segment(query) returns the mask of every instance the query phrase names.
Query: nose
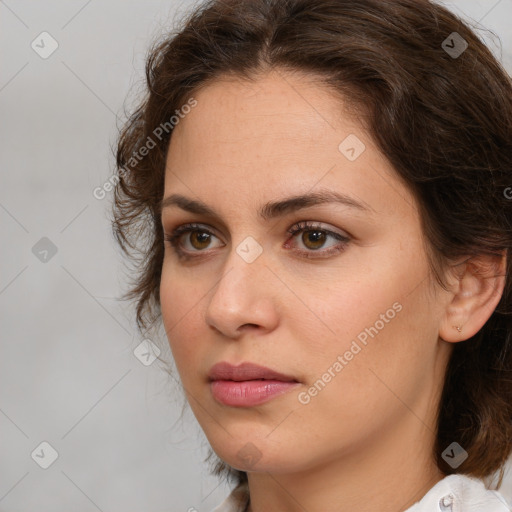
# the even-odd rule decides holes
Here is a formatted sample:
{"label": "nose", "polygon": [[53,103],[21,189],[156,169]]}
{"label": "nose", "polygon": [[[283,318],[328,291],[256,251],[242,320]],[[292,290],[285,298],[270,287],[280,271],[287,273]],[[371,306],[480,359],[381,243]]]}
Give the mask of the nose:
{"label": "nose", "polygon": [[264,252],[255,260],[251,262],[245,261],[236,251],[236,246],[233,246],[233,250],[226,261],[223,274],[213,289],[209,298],[205,316],[206,322],[209,326],[228,337],[238,339],[246,330],[255,330],[263,332],[268,332],[274,329],[278,323],[277,295],[275,292],[276,278],[267,266]]}

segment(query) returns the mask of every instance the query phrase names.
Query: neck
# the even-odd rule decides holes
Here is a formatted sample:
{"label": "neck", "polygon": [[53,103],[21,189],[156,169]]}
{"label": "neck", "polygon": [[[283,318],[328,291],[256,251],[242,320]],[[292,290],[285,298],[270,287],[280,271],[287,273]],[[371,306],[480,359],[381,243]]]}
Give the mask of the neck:
{"label": "neck", "polygon": [[332,454],[331,458],[319,465],[300,472],[274,472],[248,473],[250,500],[249,512],[347,512],[356,510],[360,512],[403,512],[425,495],[429,489],[445,476],[437,467],[432,455],[435,432],[407,409],[401,423],[382,431],[363,447],[351,447],[351,453]]}

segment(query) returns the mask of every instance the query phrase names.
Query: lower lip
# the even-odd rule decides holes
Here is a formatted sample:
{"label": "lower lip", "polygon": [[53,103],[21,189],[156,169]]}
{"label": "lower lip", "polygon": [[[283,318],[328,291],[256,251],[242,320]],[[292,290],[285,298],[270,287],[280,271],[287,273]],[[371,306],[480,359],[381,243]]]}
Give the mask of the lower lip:
{"label": "lower lip", "polygon": [[258,405],[266,402],[296,387],[300,383],[296,382],[286,382],[274,380],[229,381],[227,380],[217,380],[211,382],[210,387],[213,397],[219,402],[225,405],[239,407],[248,407]]}

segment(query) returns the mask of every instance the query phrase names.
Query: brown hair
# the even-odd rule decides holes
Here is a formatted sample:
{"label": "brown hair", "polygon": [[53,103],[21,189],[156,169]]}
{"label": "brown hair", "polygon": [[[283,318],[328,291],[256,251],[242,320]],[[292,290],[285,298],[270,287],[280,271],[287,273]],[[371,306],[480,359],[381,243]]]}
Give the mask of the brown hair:
{"label": "brown hair", "polygon": [[[512,203],[506,191],[512,184],[512,84],[509,76],[478,37],[468,26],[445,8],[425,0],[209,0],[194,11],[178,30],[152,49],[146,67],[148,94],[122,129],[117,150],[117,165],[122,177],[114,192],[113,231],[123,250],[137,262],[135,277],[125,298],[136,299],[137,322],[141,333],[160,318],[159,290],[164,247],[159,208],[164,189],[165,159],[172,131],[168,122],[199,89],[226,73],[250,80],[272,68],[307,72],[334,91],[340,92],[361,110],[361,119],[375,142],[413,193],[418,203],[431,266],[438,283],[443,286],[443,270],[450,261],[468,255],[498,255],[507,249],[507,277],[501,302],[481,330],[470,339],[456,343],[448,366],[439,410],[437,438],[433,455],[440,469],[446,474],[457,472],[442,459],[442,452],[455,440],[468,452],[468,457],[456,471],[482,479],[500,470],[498,488],[502,481],[505,463],[512,449],[512,344],[510,258],[512,243]],[[214,471],[246,481],[247,475],[220,462]],[[468,47],[458,56],[446,50],[463,49],[463,39]],[[151,140],[155,146],[148,151],[140,151]]]}

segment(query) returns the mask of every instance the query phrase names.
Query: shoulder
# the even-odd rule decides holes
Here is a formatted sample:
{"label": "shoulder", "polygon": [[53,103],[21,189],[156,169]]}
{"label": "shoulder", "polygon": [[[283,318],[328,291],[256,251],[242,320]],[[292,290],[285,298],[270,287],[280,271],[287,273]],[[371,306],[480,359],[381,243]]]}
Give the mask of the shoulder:
{"label": "shoulder", "polygon": [[483,481],[480,479],[461,474],[453,474],[447,476],[432,487],[422,499],[407,510],[406,512],[474,512],[480,511],[491,512],[512,512],[511,504],[497,491],[487,489]]}
{"label": "shoulder", "polygon": [[214,508],[211,512],[244,512],[248,504],[249,498],[248,484],[246,482],[241,484],[234,488],[230,494],[221,504]]}
{"label": "shoulder", "polygon": [[[407,512],[512,512],[512,505],[497,491],[487,489],[483,481],[479,479],[460,474],[455,474],[447,476],[432,487],[422,499],[407,510]],[[218,506],[210,512],[245,512],[249,499],[247,482],[234,488],[228,497]]]}

